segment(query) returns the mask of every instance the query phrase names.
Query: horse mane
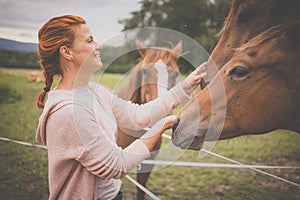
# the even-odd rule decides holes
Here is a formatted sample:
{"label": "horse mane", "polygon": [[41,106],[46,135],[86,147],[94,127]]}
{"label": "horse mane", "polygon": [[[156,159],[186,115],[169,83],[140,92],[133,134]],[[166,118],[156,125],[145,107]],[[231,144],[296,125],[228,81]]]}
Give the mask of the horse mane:
{"label": "horse mane", "polygon": [[128,80],[125,86],[121,88],[122,89],[118,92],[118,96],[126,100],[130,100],[134,103],[139,103],[140,99],[139,100],[140,94],[140,88],[142,80],[141,79],[140,69],[141,65],[139,62],[131,71],[129,75],[128,76]]}
{"label": "horse mane", "polygon": [[220,31],[217,35],[220,35],[225,32],[225,29],[226,31],[229,27],[234,16],[234,14],[236,10],[240,0],[235,0],[237,1],[233,1],[229,10],[229,12],[223,23],[223,25]]}
{"label": "horse mane", "polygon": [[286,25],[277,25],[271,27],[265,31],[261,33],[257,36],[253,38],[246,43],[235,49],[237,53],[238,52],[243,51],[247,49],[252,48],[259,46],[268,41],[279,37],[288,31],[288,26]]}

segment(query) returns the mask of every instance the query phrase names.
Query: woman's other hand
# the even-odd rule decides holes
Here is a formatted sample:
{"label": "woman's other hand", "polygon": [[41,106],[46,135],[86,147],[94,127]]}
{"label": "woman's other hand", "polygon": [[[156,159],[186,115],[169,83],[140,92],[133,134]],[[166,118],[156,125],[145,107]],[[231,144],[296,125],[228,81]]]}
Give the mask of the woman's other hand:
{"label": "woman's other hand", "polygon": [[202,79],[208,74],[205,72],[203,72],[205,69],[207,62],[204,62],[204,63],[197,67],[193,72],[189,74],[189,76],[182,81],[182,86],[186,93],[189,95],[195,90],[197,86],[199,86],[201,79]]}
{"label": "woman's other hand", "polygon": [[144,134],[141,138],[141,139],[148,148],[150,152],[151,151],[155,144],[159,139],[164,132],[166,130],[171,128],[176,118],[176,115],[172,115],[161,119]]}

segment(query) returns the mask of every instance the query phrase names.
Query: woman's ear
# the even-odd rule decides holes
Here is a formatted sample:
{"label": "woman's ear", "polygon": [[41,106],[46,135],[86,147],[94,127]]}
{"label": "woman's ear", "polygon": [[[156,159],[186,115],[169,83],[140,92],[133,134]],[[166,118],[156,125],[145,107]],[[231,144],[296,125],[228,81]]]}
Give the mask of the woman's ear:
{"label": "woman's ear", "polygon": [[67,60],[68,60],[72,61],[73,59],[73,57],[71,53],[68,48],[69,47],[63,46],[61,46],[59,50],[61,56]]}

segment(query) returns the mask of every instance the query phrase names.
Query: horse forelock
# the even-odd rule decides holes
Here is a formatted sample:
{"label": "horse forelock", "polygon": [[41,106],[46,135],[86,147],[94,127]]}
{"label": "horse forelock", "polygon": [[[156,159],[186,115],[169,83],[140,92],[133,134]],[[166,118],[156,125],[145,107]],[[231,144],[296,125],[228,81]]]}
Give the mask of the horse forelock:
{"label": "horse forelock", "polygon": [[261,45],[268,41],[273,39],[278,38],[284,34],[288,29],[289,28],[285,25],[276,25],[278,26],[273,26],[258,35],[250,40],[246,43],[235,49],[235,55],[242,51],[246,51],[245,50],[260,46]]}

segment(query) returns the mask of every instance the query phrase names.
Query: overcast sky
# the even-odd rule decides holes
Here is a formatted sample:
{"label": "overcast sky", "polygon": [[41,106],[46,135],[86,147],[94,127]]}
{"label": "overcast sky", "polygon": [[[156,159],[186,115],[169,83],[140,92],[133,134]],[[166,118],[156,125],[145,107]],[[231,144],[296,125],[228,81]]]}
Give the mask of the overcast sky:
{"label": "overcast sky", "polygon": [[87,23],[98,42],[108,39],[120,33],[122,29],[122,25],[118,23],[118,20],[130,17],[130,12],[139,10],[140,8],[139,0],[0,0],[0,37],[26,42],[33,42],[37,43],[37,32],[42,25],[52,17],[60,15],[69,14],[78,15],[86,19]]}

